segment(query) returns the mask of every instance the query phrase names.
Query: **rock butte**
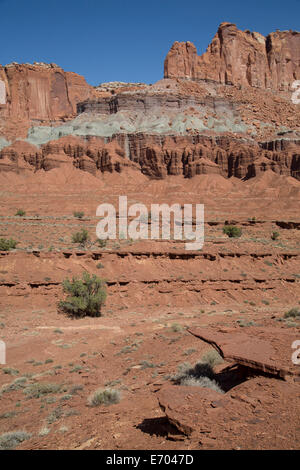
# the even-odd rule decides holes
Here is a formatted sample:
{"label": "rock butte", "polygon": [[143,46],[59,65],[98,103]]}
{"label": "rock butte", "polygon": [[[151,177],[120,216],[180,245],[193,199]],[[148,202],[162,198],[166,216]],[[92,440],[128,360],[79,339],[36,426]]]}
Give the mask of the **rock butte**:
{"label": "rock butte", "polygon": [[163,179],[169,175],[182,175],[188,178],[203,174],[211,174],[248,179],[270,170],[278,174],[300,178],[300,118],[299,107],[291,101],[293,83],[300,78],[300,33],[293,31],[277,31],[264,37],[258,33],[238,30],[232,23],[222,23],[207,50],[202,56],[198,56],[194,44],[175,42],[166,57],[164,67],[164,78],[153,85],[113,82],[94,87],[87,84],[84,78],[74,73],[64,71],[55,64],[10,64],[0,67],[0,80],[6,91],[6,100],[0,106],[0,171],[26,173],[42,169],[46,171],[66,165],[73,166],[101,178],[103,172],[121,172],[123,168],[132,166],[150,178]]}
{"label": "rock butte", "polygon": [[278,91],[289,91],[293,82],[300,78],[300,32],[294,31],[276,31],[265,37],[257,32],[241,31],[232,23],[225,22],[220,25],[218,30],[207,50],[202,56],[198,56],[196,48],[192,42],[175,42],[169,52],[165,60],[164,69],[164,78],[183,78],[197,81],[202,80],[209,80],[224,84],[242,87],[253,87]]}

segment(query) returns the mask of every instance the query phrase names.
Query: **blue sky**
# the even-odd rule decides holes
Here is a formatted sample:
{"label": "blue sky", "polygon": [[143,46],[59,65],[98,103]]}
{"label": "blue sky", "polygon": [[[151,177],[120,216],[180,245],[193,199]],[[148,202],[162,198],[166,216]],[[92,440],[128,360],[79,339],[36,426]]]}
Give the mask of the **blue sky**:
{"label": "blue sky", "polygon": [[235,23],[241,29],[248,29],[266,34],[277,29],[300,29],[300,0],[259,0],[246,1],[242,0],[204,0],[138,0],[121,1],[101,0],[0,0],[0,63],[4,65],[13,61],[21,63],[38,61],[55,62],[66,70],[75,72],[85,76],[86,80],[93,85],[108,81],[131,81],[153,83],[163,77],[163,62],[166,54],[174,41],[192,41],[200,53],[205,51],[221,22],[228,21]]}

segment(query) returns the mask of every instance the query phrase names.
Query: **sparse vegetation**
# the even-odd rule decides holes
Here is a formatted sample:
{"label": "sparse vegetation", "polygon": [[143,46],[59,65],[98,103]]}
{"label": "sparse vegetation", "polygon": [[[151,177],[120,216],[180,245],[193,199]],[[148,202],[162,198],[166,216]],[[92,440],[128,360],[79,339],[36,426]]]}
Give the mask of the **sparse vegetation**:
{"label": "sparse vegetation", "polygon": [[83,273],[83,279],[77,279],[73,277],[72,281],[66,279],[63,283],[63,289],[64,293],[68,294],[66,299],[59,302],[58,306],[59,310],[72,316],[81,317],[88,316],[97,317],[101,316],[101,309],[106,299],[106,290],[104,281],[99,278],[95,275],[91,276],[87,273]]}
{"label": "sparse vegetation", "polygon": [[271,235],[271,239],[274,241],[276,241],[279,237],[280,236],[279,232],[273,231]]}
{"label": "sparse vegetation", "polygon": [[255,326],[255,322],[251,320],[249,321],[244,320],[246,319],[238,319],[237,322],[240,327],[246,327]]}
{"label": "sparse vegetation", "polygon": [[42,437],[48,435],[50,431],[50,429],[46,427],[43,427],[39,432],[39,436]]}
{"label": "sparse vegetation", "polygon": [[10,239],[0,238],[0,251],[8,251],[16,248],[18,242],[17,242],[11,238]]}
{"label": "sparse vegetation", "polygon": [[4,367],[2,370],[4,374],[14,375],[18,375],[19,373],[20,372],[16,369],[15,369],[8,367]]}
{"label": "sparse vegetation", "polygon": [[18,209],[15,215],[15,216],[19,216],[22,217],[26,215],[26,212],[22,209]]}
{"label": "sparse vegetation", "polygon": [[204,354],[198,363],[197,362],[193,368],[190,363],[184,363],[179,366],[177,374],[173,375],[170,379],[180,385],[195,386],[212,389],[220,393],[224,393],[218,384],[216,380],[216,375],[213,369],[216,365],[221,363],[223,360],[217,351],[209,351]]}
{"label": "sparse vegetation", "polygon": [[8,411],[10,412],[6,412],[0,415],[0,419],[7,419],[15,417],[17,414],[17,412],[15,411]]}
{"label": "sparse vegetation", "polygon": [[237,238],[241,237],[242,233],[242,229],[236,226],[232,225],[225,225],[223,228],[223,233],[227,235],[230,238]]}
{"label": "sparse vegetation", "polygon": [[85,215],[83,211],[77,211],[73,212],[73,215],[75,218],[82,219],[84,216]]}
{"label": "sparse vegetation", "polygon": [[213,368],[217,365],[222,363],[223,361],[223,359],[219,353],[214,349],[206,352],[201,358],[201,363],[207,364],[212,368]]}
{"label": "sparse vegetation", "polygon": [[296,308],[293,308],[291,309],[287,312],[284,314],[284,318],[295,318],[300,320],[300,309]]}
{"label": "sparse vegetation", "polygon": [[105,248],[107,243],[107,240],[103,239],[97,239],[97,241],[99,245],[101,248]]}
{"label": "sparse vegetation", "polygon": [[51,383],[35,383],[28,385],[24,390],[25,396],[26,394],[28,398],[39,398],[44,395],[54,393],[58,393],[61,389],[61,384]]}
{"label": "sparse vegetation", "polygon": [[87,230],[83,228],[82,230],[72,235],[72,241],[73,243],[77,243],[83,246],[89,241],[89,235]]}
{"label": "sparse vegetation", "polygon": [[32,436],[28,433],[25,431],[12,431],[14,432],[9,432],[5,433],[0,436],[0,450],[11,450],[18,446],[19,444],[28,439]]}
{"label": "sparse vegetation", "polygon": [[49,414],[47,418],[47,422],[48,424],[52,424],[57,421],[61,418],[62,418],[64,414],[61,408],[62,407],[57,407]]}
{"label": "sparse vegetation", "polygon": [[177,323],[173,323],[170,328],[172,328],[170,329],[174,332],[179,332],[183,330],[183,326]]}
{"label": "sparse vegetation", "polygon": [[89,406],[98,406],[103,404],[105,405],[109,405],[117,403],[119,403],[121,396],[119,391],[115,389],[106,388],[102,389],[101,388],[97,390],[88,398],[88,402]]}
{"label": "sparse vegetation", "polygon": [[215,374],[212,368],[209,364],[200,362],[193,367],[188,363],[184,363],[179,366],[177,374],[171,376],[171,380],[179,385],[188,386],[195,386],[212,389],[220,393],[223,393],[222,389],[219,386],[215,379]]}
{"label": "sparse vegetation", "polygon": [[220,393],[224,393],[217,383],[214,379],[211,379],[206,376],[195,377],[191,376],[185,378],[181,380],[180,385],[189,386],[196,386],[204,388],[209,388],[216,391]]}

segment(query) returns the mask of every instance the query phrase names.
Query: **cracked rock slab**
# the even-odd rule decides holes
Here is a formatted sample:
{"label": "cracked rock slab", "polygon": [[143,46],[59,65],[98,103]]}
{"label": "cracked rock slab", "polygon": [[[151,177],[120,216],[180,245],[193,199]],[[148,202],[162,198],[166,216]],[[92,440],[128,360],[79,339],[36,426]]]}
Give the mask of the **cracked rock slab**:
{"label": "cracked rock slab", "polygon": [[299,339],[299,334],[287,331],[281,328],[261,328],[251,327],[247,332],[232,328],[201,328],[195,327],[187,330],[194,336],[208,343],[216,349],[226,361],[234,362],[252,369],[277,376],[284,379],[288,376],[300,375],[299,366],[293,364],[292,357],[293,352],[292,345],[295,340]]}
{"label": "cracked rock slab", "polygon": [[299,385],[274,378],[260,376],[246,381],[238,385],[224,395],[212,390],[194,386],[165,385],[157,394],[159,404],[171,424],[187,437],[198,443],[200,448],[235,449],[239,447],[244,449],[299,448],[300,429],[299,424],[300,391]]}

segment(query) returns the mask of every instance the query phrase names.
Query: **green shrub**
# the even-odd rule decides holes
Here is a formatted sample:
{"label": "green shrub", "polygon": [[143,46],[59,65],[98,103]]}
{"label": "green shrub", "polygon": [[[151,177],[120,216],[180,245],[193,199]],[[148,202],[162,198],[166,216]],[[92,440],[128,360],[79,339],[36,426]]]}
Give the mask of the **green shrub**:
{"label": "green shrub", "polygon": [[272,232],[271,237],[271,239],[275,241],[276,240],[279,238],[279,232]]}
{"label": "green shrub", "polygon": [[97,241],[100,247],[102,248],[106,247],[107,241],[108,240],[102,239],[98,239]]}
{"label": "green shrub", "polygon": [[75,211],[73,214],[73,216],[80,219],[84,217],[84,212],[82,211]]}
{"label": "green shrub", "polygon": [[241,236],[242,235],[242,231],[239,227],[231,225],[225,225],[223,228],[223,233],[227,235],[228,237],[233,238],[237,238]]}
{"label": "green shrub", "polygon": [[8,251],[11,249],[15,249],[18,242],[17,242],[11,238],[9,239],[0,238],[0,251]]}
{"label": "green shrub", "polygon": [[297,318],[297,316],[300,320],[300,309],[296,308],[293,308],[291,309],[287,312],[284,314],[284,318]]}
{"label": "green shrub", "polygon": [[100,279],[95,275],[91,276],[87,273],[83,273],[83,279],[77,279],[73,277],[72,281],[66,279],[63,283],[63,290],[67,295],[66,300],[59,302],[59,309],[67,314],[78,317],[90,316],[95,317],[101,316],[101,308],[105,301],[106,297],[106,290],[104,281]]}
{"label": "green shrub", "polygon": [[97,390],[88,398],[88,404],[91,406],[108,405],[119,403],[120,399],[120,393],[118,390],[114,389],[107,388],[101,389],[101,388]]}
{"label": "green shrub", "polygon": [[19,371],[15,369],[8,367],[4,367],[2,370],[3,373],[5,374],[14,375],[18,375],[19,373]]}
{"label": "green shrub", "polygon": [[15,216],[19,216],[22,217],[26,215],[26,212],[22,209],[18,209],[15,215]]}
{"label": "green shrub", "polygon": [[72,242],[74,243],[78,243],[81,245],[85,245],[89,239],[89,235],[87,230],[83,228],[82,230],[72,235]]}

